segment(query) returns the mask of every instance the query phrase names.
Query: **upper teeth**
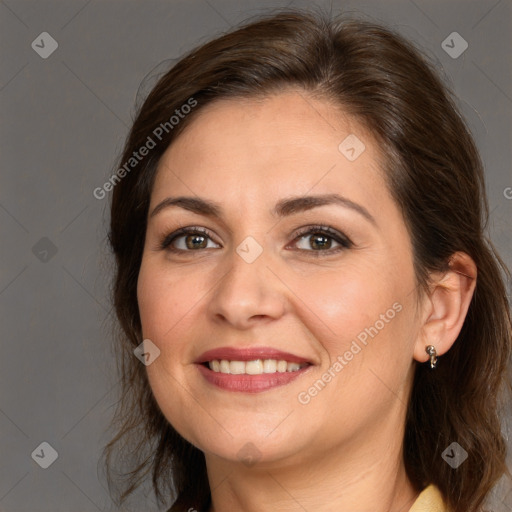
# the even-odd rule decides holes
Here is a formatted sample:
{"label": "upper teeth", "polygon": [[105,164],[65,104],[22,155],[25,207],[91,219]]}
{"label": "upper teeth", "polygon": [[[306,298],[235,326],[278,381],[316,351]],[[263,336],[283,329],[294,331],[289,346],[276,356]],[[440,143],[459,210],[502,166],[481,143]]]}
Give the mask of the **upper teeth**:
{"label": "upper teeth", "polygon": [[222,373],[231,374],[243,374],[256,375],[264,373],[287,372],[297,371],[308,364],[306,363],[302,363],[288,362],[284,360],[267,359],[263,360],[259,359],[258,360],[246,361],[213,360],[208,363],[211,370]]}

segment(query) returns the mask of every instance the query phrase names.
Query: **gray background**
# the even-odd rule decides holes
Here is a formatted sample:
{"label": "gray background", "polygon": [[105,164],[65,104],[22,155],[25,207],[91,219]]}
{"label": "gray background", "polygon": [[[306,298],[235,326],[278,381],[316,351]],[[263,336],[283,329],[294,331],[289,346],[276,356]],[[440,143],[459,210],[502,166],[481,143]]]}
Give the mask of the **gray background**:
{"label": "gray background", "polygon": [[[133,116],[136,94],[142,79],[162,61],[179,57],[183,52],[259,12],[281,6],[297,7],[317,4],[329,9],[330,2],[289,2],[214,0],[132,1],[66,1],[56,2],[0,0],[1,73],[0,78],[1,154],[0,215],[0,328],[2,355],[0,359],[0,510],[9,512],[114,510],[97,467],[100,450],[109,437],[105,432],[118,392],[108,329],[112,311],[107,298],[110,262],[105,243],[108,199],[96,200],[91,192],[109,178]],[[332,1],[332,11],[359,10],[377,21],[383,21],[420,45],[437,63],[446,80],[454,87],[462,110],[476,138],[486,167],[489,199],[492,213],[489,233],[510,267],[512,260],[512,198],[511,152],[512,72],[512,0],[468,1],[410,1]],[[492,511],[512,511],[512,486],[504,478],[494,491]],[[47,469],[41,469],[30,455],[45,440],[58,452],[58,459]],[[440,45],[455,30],[470,44],[461,56],[453,60]],[[45,60],[30,45],[42,32],[49,32],[60,46]],[[157,510],[147,485],[134,498],[131,510]],[[504,429],[508,431],[508,415],[504,414]]]}

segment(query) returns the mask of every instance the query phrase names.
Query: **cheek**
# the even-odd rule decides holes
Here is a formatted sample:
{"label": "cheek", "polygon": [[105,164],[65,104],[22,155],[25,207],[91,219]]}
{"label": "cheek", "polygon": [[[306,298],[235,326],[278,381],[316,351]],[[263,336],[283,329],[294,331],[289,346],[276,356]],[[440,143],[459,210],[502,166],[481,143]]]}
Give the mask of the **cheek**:
{"label": "cheek", "polygon": [[165,417],[182,435],[195,429],[187,421],[187,415],[183,415],[180,411],[188,410],[191,406],[190,398],[194,393],[182,392],[186,388],[187,377],[182,362],[187,361],[187,338],[194,327],[193,308],[197,303],[198,287],[193,285],[185,286],[182,277],[166,271],[159,265],[147,260],[143,260],[139,274],[137,286],[137,293],[143,338],[151,340],[160,350],[160,355],[155,361],[146,367],[147,377],[153,394]]}
{"label": "cheek", "polygon": [[358,268],[347,265],[346,269],[326,273],[313,279],[297,280],[293,289],[304,302],[300,307],[301,315],[300,320],[313,335],[322,352],[322,370],[312,378],[305,381],[299,400],[301,404],[307,403],[305,410],[314,417],[322,418],[325,436],[339,436],[340,430],[354,436],[362,427],[368,428],[379,423],[392,407],[401,407],[397,397],[401,395],[411,361],[406,349],[410,339],[406,332],[410,327],[410,304],[404,302],[408,297],[403,291],[407,287],[394,272],[375,265],[373,269]]}
{"label": "cheek", "polygon": [[371,269],[352,265],[337,269],[331,269],[327,272],[305,279],[297,280],[293,289],[297,291],[297,296],[304,302],[300,308],[308,319],[302,318],[303,322],[312,330],[319,326],[314,333],[322,343],[324,349],[331,355],[331,359],[344,352],[354,339],[377,322],[381,315],[391,309],[389,316],[396,312],[391,308],[400,296],[399,287],[391,274],[386,274],[375,265]]}
{"label": "cheek", "polygon": [[196,295],[193,291],[195,286],[185,286],[177,276],[168,272],[158,266],[143,260],[139,274],[137,290],[138,303],[144,337],[163,342],[162,336],[169,332],[178,321],[183,318],[193,305]]}
{"label": "cheek", "polygon": [[405,270],[401,275],[390,267],[376,263],[371,266],[348,265],[344,268],[296,284],[299,297],[305,297],[301,320],[319,343],[323,356],[323,378],[328,384],[313,406],[319,413],[331,402],[338,405],[328,407],[338,422],[346,409],[360,410],[361,415],[382,413],[384,408],[393,403],[403,386],[412,360],[414,333],[413,310],[414,306],[408,279]]}

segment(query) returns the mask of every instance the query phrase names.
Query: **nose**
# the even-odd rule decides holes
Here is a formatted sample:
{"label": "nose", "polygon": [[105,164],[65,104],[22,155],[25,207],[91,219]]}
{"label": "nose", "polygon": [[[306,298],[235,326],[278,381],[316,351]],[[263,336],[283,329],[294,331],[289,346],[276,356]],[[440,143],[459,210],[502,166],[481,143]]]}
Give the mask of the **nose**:
{"label": "nose", "polygon": [[276,277],[276,272],[269,267],[270,262],[265,250],[256,260],[250,263],[244,260],[234,249],[229,256],[228,269],[213,290],[208,307],[208,313],[213,321],[227,323],[240,330],[246,330],[261,322],[265,322],[277,319],[284,314],[286,301],[286,288],[282,281]]}

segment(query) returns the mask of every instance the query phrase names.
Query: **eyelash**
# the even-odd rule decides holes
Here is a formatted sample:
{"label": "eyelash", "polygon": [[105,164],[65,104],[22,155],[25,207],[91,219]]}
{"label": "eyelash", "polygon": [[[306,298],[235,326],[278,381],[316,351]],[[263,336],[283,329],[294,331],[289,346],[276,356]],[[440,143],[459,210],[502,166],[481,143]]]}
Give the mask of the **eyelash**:
{"label": "eyelash", "polygon": [[[341,246],[332,249],[324,250],[316,250],[298,249],[299,251],[311,253],[315,257],[321,257],[335,254],[343,250],[351,248],[354,244],[349,238],[328,226],[322,225],[316,225],[303,228],[296,233],[292,243],[297,242],[306,235],[321,234],[331,238]],[[160,250],[167,250],[174,253],[195,252],[201,252],[201,250],[185,250],[174,248],[171,244],[178,238],[185,235],[202,235],[207,237],[212,240],[207,230],[203,228],[191,227],[185,227],[163,237],[159,244]]]}

